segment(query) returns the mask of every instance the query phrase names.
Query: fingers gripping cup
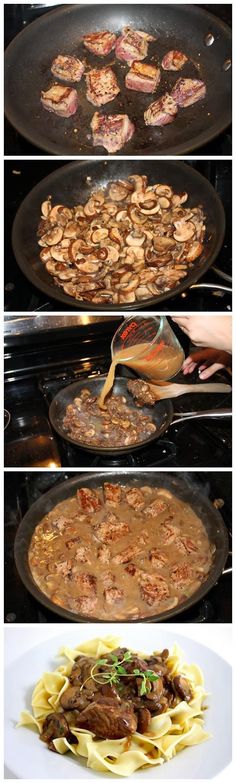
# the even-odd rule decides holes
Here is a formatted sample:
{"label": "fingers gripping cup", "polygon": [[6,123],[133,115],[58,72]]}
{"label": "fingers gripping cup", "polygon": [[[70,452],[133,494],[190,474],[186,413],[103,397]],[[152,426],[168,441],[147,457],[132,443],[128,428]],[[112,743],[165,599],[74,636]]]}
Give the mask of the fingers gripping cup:
{"label": "fingers gripping cup", "polygon": [[184,352],[179,342],[171,328],[166,318],[161,316],[146,317],[137,317],[127,318],[114,335],[111,346],[112,358],[117,363],[121,362],[127,364],[135,370],[139,375],[149,379],[153,382],[167,380],[175,376],[179,371],[182,365],[184,358]]}
{"label": "fingers gripping cup", "polygon": [[165,317],[160,316],[146,317],[139,316],[126,319],[115,333],[111,345],[112,363],[99,400],[100,407],[104,407],[105,398],[111,389],[114,381],[116,364],[126,364],[137,372],[141,377],[147,378],[154,383],[170,379],[177,374],[181,367],[184,359],[184,353],[180,344]]}

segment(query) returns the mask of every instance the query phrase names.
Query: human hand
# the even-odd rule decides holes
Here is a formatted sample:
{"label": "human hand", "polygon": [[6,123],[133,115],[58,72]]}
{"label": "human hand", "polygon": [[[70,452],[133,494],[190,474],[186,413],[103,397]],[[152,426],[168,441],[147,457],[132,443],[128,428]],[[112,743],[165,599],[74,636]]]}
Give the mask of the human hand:
{"label": "human hand", "polygon": [[195,316],[187,316],[173,317],[172,319],[182,330],[186,335],[190,338],[191,342],[202,347],[206,347],[210,346],[214,349],[232,352],[232,320],[230,316],[217,316],[201,315],[203,314]]}
{"label": "human hand", "polygon": [[211,377],[216,372],[225,367],[229,367],[231,363],[231,355],[227,352],[209,348],[206,348],[199,351],[192,352],[184,361],[182,367],[183,374],[186,375],[192,373],[198,365],[199,379],[205,380]]}

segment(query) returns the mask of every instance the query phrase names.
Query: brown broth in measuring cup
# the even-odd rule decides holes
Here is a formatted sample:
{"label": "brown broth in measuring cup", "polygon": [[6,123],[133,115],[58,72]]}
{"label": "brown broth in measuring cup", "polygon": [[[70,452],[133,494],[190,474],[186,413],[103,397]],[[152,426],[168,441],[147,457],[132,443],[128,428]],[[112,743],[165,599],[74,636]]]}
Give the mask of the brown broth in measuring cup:
{"label": "brown broth in measuring cup", "polygon": [[184,359],[184,354],[182,348],[167,321],[165,317],[157,318],[152,317],[147,319],[138,317],[135,319],[127,319],[117,331],[112,342],[112,362],[104,385],[98,401],[99,407],[104,408],[106,398],[112,388],[114,381],[116,366],[119,364],[126,364],[137,372],[138,375],[146,377],[153,383],[170,379],[177,374],[181,367]]}

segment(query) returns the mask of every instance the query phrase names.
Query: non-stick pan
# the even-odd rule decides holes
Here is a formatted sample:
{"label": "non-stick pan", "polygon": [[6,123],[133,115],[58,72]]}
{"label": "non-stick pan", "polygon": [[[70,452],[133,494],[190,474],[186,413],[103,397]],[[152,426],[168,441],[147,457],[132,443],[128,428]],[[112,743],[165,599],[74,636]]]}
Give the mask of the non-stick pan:
{"label": "non-stick pan", "polygon": [[[65,440],[78,447],[97,454],[118,456],[132,451],[137,450],[161,437],[171,424],[176,424],[189,418],[214,418],[231,417],[232,413],[229,409],[224,409],[186,413],[182,414],[174,414],[173,406],[169,399],[159,401],[153,408],[147,407],[142,407],[143,413],[150,416],[156,427],[156,431],[149,436],[146,440],[134,445],[125,446],[118,448],[106,446],[105,447],[91,446],[83,442],[77,442],[68,434],[63,426],[63,420],[67,405],[73,402],[74,398],[80,396],[81,390],[88,387],[91,392],[92,396],[99,396],[103,386],[106,376],[105,375],[76,382],[60,390],[55,397],[52,402],[49,409],[49,416],[51,424],[58,434]],[[128,401],[129,406],[137,410],[132,395],[128,393],[127,384],[127,379],[116,377],[113,387],[113,394],[125,396]]]}
{"label": "non-stick pan", "polygon": [[[90,124],[95,108],[85,97],[86,87],[84,78],[78,86],[79,109],[73,117],[64,119],[45,111],[40,104],[40,93],[55,81],[50,71],[52,61],[58,53],[74,55],[86,60],[87,65],[97,66],[112,63],[120,85],[121,93],[101,110],[107,114],[126,113],[134,122],[136,130],[132,140],[118,153],[124,155],[183,154],[202,146],[215,137],[229,125],[231,118],[231,72],[229,67],[231,55],[231,31],[223,22],[194,4],[152,5],[113,4],[109,5],[95,4],[62,5],[32,23],[13,40],[6,51],[5,68],[5,109],[7,117],[14,127],[33,144],[51,153],[59,155],[92,155],[105,154],[103,147],[92,147]],[[113,53],[103,59],[92,56],[85,50],[81,41],[83,35],[89,32],[106,29],[118,33],[126,26],[143,30],[155,36],[157,40],[150,44],[148,60],[159,65],[165,52],[172,49],[183,50],[191,59],[180,76],[202,79],[206,82],[206,99],[186,109],[181,109],[173,123],[162,128],[145,127],[143,112],[152,101],[154,96],[125,90],[125,75],[129,67],[116,60]],[[161,82],[155,97],[171,90],[180,74],[163,71]]]}
{"label": "non-stick pan", "polygon": [[[105,187],[109,181],[119,178],[126,178],[133,173],[139,173],[147,175],[150,184],[157,182],[171,185],[177,193],[187,191],[189,195],[188,205],[191,207],[202,203],[206,217],[207,230],[205,247],[201,256],[194,264],[185,278],[170,291],[143,301],[126,305],[122,304],[122,310],[132,311],[149,307],[180,293],[190,286],[196,283],[212,264],[218,255],[223,241],[225,229],[225,216],[221,200],[208,180],[189,164],[173,161],[128,160],[110,161],[87,161],[73,162],[57,170],[37,184],[23,201],[17,213],[13,226],[12,241],[15,257],[22,271],[31,282],[48,296],[54,298],[68,306],[95,311],[104,311],[104,306],[85,301],[75,300],[54,284],[53,280],[40,260],[36,234],[40,216],[40,207],[43,200],[51,193],[54,204],[61,203],[70,206],[80,203],[85,203],[93,190]],[[106,311],[116,311],[117,305],[106,305]]]}
{"label": "non-stick pan", "polygon": [[[14,552],[16,565],[20,576],[25,586],[36,599],[50,610],[71,621],[78,622],[104,622],[95,617],[75,614],[53,603],[47,596],[42,593],[33,580],[28,563],[28,552],[30,543],[35,527],[50,510],[61,501],[74,495],[77,489],[82,486],[86,486],[94,488],[101,486],[105,480],[122,484],[129,483],[137,486],[150,485],[156,487],[164,487],[185,502],[190,504],[204,525],[210,540],[216,549],[212,566],[207,579],[193,595],[187,599],[179,606],[153,617],[143,618],[133,621],[128,618],[129,622],[137,622],[141,619],[148,622],[155,622],[167,620],[191,607],[205,595],[212,588],[219,578],[224,568],[228,552],[228,534],[221,515],[204,493],[203,487],[198,484],[194,475],[174,473],[140,472],[122,470],[116,473],[112,472],[98,472],[91,474],[84,474],[69,480],[64,481],[42,496],[29,509],[19,526],[15,540]],[[106,623],[114,620],[113,616],[107,616]]]}

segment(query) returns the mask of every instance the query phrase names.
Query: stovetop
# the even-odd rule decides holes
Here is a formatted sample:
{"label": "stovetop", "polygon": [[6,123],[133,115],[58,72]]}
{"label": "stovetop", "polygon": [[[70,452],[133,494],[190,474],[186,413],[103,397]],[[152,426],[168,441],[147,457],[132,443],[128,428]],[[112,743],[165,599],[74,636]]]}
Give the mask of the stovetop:
{"label": "stovetop", "polygon": [[[93,468],[102,467],[148,467],[169,465],[175,467],[231,467],[231,420],[194,420],[172,425],[160,439],[122,457],[102,457],[68,443],[54,432],[50,423],[48,413],[50,403],[58,391],[76,380],[84,380],[86,386],[89,377],[107,373],[110,362],[110,342],[120,320],[109,323],[95,324],[93,334],[91,325],[86,329],[68,329],[63,339],[60,330],[56,337],[50,339],[48,331],[40,339],[40,344],[27,338],[25,348],[21,340],[6,339],[5,368],[5,407],[10,414],[10,422],[5,431],[5,467],[38,467],[42,468],[69,467]],[[231,394],[190,394],[172,400],[175,413],[223,407],[231,408]],[[118,375],[125,377],[135,377],[128,367],[119,367]],[[222,372],[214,376],[214,381],[230,382],[226,373]],[[184,382],[195,382],[199,380],[197,375],[184,377]],[[186,354],[188,353],[187,340],[181,335],[181,340]],[[173,324],[174,328],[179,337],[178,328]],[[176,380],[181,381],[181,373]]]}
{"label": "stovetop", "polygon": [[[11,239],[12,226],[16,212],[25,197],[38,182],[53,171],[65,164],[65,161],[24,161],[5,161],[5,188],[6,198],[5,221],[5,308],[6,312],[45,312],[49,311],[54,312],[65,311],[65,305],[49,298],[34,287],[23,274],[17,264],[12,250]],[[186,161],[195,168],[209,180],[222,199],[226,215],[226,231],[223,246],[213,266],[199,281],[199,285],[205,284],[210,285],[231,287],[232,271],[232,168],[231,161],[190,161]],[[224,290],[199,287],[190,289],[158,305],[158,312],[165,312],[168,304],[168,312],[191,311],[200,311],[211,312],[219,310],[226,312],[231,311],[232,301],[232,295]],[[78,308],[67,307],[68,311],[78,312]],[[148,309],[155,312],[156,305]]]}
{"label": "stovetop", "polygon": [[[17,529],[24,515],[33,502],[53,486],[78,474],[73,472],[60,474],[58,472],[42,473],[37,472],[31,473],[17,473],[12,471],[5,474],[5,622],[11,623],[18,622],[26,622],[53,623],[59,621],[60,617],[45,608],[34,599],[26,589],[21,581],[15,566],[13,553],[14,541]],[[230,551],[224,571],[216,584],[210,591],[205,598],[198,602],[195,606],[178,616],[179,621],[196,623],[211,622],[228,623],[232,621],[231,529],[232,508],[231,503],[231,472],[206,472],[187,473],[192,480],[200,485],[204,493],[213,501],[220,498],[225,502],[220,510],[229,534],[229,547]],[[176,622],[174,618],[168,622]]]}
{"label": "stovetop", "polygon": [[[57,4],[48,2],[46,5],[42,4],[19,4],[5,5],[5,46],[7,46],[15,36],[30,23],[44,14]],[[6,119],[5,121],[5,151],[6,155],[42,155],[42,150],[31,144],[20,135]],[[206,156],[217,155],[223,156],[232,154],[232,128],[230,127],[215,139],[198,149],[198,154]],[[232,25],[232,7],[230,4],[226,5],[215,5],[201,4],[200,7],[209,11],[226,23],[231,27]],[[45,157],[48,153],[44,152]]]}

